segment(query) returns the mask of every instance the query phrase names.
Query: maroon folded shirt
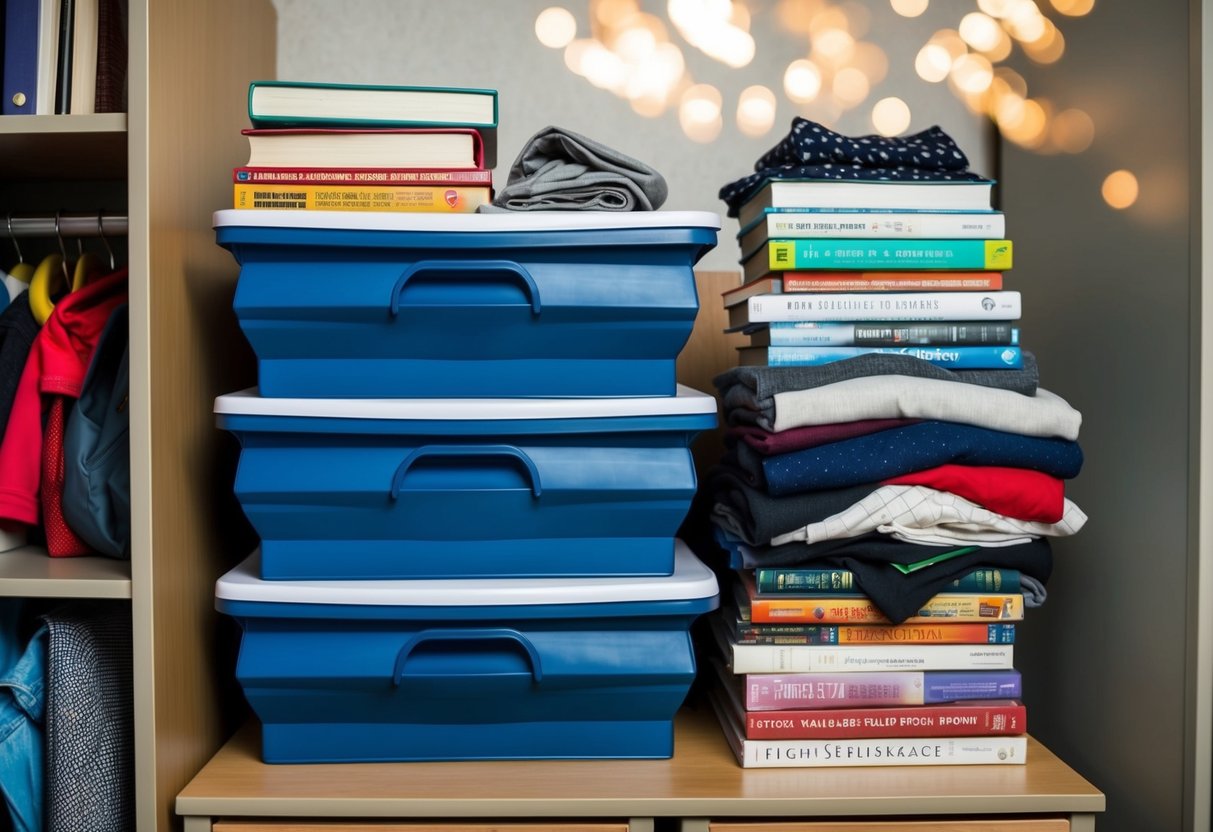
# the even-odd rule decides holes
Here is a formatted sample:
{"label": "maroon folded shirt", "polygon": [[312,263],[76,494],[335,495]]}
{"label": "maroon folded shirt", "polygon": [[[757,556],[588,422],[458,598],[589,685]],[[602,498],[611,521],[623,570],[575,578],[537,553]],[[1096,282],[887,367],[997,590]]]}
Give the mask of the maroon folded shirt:
{"label": "maroon folded shirt", "polygon": [[920,419],[873,419],[802,427],[777,432],[771,432],[755,426],[736,426],[729,429],[728,435],[742,440],[763,455],[775,455],[808,448],[917,423]]}

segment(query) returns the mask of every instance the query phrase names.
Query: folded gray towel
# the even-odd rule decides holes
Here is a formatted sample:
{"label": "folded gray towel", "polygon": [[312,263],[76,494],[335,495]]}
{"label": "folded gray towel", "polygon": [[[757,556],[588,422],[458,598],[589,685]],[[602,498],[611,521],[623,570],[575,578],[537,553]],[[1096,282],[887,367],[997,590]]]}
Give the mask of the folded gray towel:
{"label": "folded gray towel", "polygon": [[549,126],[536,133],[525,145],[509,171],[507,182],[494,199],[492,206],[481,206],[479,211],[591,210],[614,211],[657,210],[668,196],[668,186],[660,173],[643,163],[593,140],[562,128]]}

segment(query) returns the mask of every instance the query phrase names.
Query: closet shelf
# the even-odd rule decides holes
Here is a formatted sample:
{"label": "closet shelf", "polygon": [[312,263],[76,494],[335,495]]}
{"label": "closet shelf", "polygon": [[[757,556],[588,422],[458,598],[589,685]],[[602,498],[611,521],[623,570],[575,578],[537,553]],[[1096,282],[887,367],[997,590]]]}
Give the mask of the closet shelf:
{"label": "closet shelf", "polygon": [[127,116],[124,112],[82,115],[0,116],[0,177],[6,180],[74,179],[116,180],[127,176]]}
{"label": "closet shelf", "polygon": [[22,596],[26,597],[124,599],[131,598],[130,562],[98,556],[63,558],[50,558],[43,547],[29,546],[0,553],[0,596]]}

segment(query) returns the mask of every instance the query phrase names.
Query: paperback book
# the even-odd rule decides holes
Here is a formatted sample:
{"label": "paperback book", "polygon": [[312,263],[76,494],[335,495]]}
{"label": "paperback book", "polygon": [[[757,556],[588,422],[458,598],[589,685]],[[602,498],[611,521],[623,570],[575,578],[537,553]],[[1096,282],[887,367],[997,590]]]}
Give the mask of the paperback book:
{"label": "paperback book", "polygon": [[[980,321],[1015,321],[1021,317],[1021,297],[1019,291],[993,292],[945,292],[868,294],[852,293],[821,295],[811,293],[756,295],[730,309],[729,326],[778,321],[815,321],[838,322],[871,321],[889,322],[912,321],[924,322],[965,320]],[[736,320],[733,312],[742,310],[741,320]]]}
{"label": "paperback book", "polygon": [[932,270],[910,271],[787,271],[766,275],[744,283],[723,293],[723,304],[730,308],[754,295],[811,292],[847,292],[994,291],[1003,289],[1003,277],[1001,272],[983,271],[944,271]]}
{"label": "paperback book", "polygon": [[736,674],[767,673],[816,673],[850,671],[862,672],[912,670],[1003,670],[1012,668],[1014,647],[1009,644],[916,644],[780,645],[740,644],[730,640],[721,621],[717,619],[712,624],[713,632],[731,670]]}
{"label": "paperback book", "polygon": [[1022,695],[1021,674],[1016,670],[975,670],[971,671],[923,671],[792,673],[787,674],[765,673],[741,675],[746,710],[769,711],[796,709],[829,709],[842,707],[901,706],[932,704],[974,699],[1019,699]]}
{"label": "paperback book", "polygon": [[738,348],[739,363],[744,366],[818,366],[863,355],[876,354],[891,354],[911,356],[946,369],[1018,369],[1022,367],[1022,354],[1019,346],[968,346],[744,346]]}
{"label": "paperback book", "polygon": [[733,642],[740,644],[1012,644],[1015,640],[1015,624],[1010,622],[989,624],[975,623],[822,625],[802,624],[762,624],[741,618],[735,607],[728,603],[721,617]]}
{"label": "paperback book", "polygon": [[484,169],[484,154],[480,136],[475,130],[463,129],[432,130],[428,129],[384,128],[347,129],[333,128],[287,129],[246,129],[241,132],[249,141],[248,167],[312,168],[317,167],[440,169]]}
{"label": "paperback book", "polygon": [[894,211],[819,209],[803,209],[795,212],[764,209],[762,214],[738,233],[739,244],[744,256],[769,239],[822,238],[874,238],[999,239],[1005,236],[1005,215],[997,211],[966,212],[958,211],[924,211],[906,210]]}
{"label": "paperback book", "polygon": [[334,185],[277,185],[236,183],[234,187],[234,208],[239,209],[256,209],[466,213],[475,212],[476,208],[491,201],[491,188],[470,186]]}
{"label": "paperback book", "polygon": [[769,208],[791,209],[818,208],[833,208],[989,211],[992,207],[993,180],[920,181],[868,180],[804,180],[778,179],[769,181],[738,209],[739,226],[745,227]]}
{"label": "paperback book", "polygon": [[710,698],[729,744],[742,768],[781,768],[889,766],[924,765],[1021,765],[1026,763],[1027,735],[973,737],[869,738],[812,740],[763,740],[746,738],[737,720],[731,717],[719,694],[711,694]]}
{"label": "paperback book", "polygon": [[744,280],[754,280],[770,272],[819,269],[832,270],[977,270],[1006,271],[1013,266],[1013,248],[1011,240],[919,239],[892,240],[876,239],[795,239],[791,240],[770,240],[759,245],[742,263]]}
{"label": "paperback book", "polygon": [[[759,597],[768,595],[841,593],[846,595],[859,593],[852,571],[843,569],[820,569],[796,567],[758,567],[753,570],[756,592]],[[946,591],[953,592],[987,592],[1018,591],[1020,584],[1019,570],[988,567],[977,569],[952,581]]]}
{"label": "paperback book", "polygon": [[713,684],[718,685],[722,698],[747,739],[840,739],[910,737],[1019,735],[1027,733],[1026,706],[1016,699],[971,700],[931,705],[897,706],[816,710],[809,709],[749,712],[744,709],[742,698],[743,687],[718,660],[712,659]]}
{"label": "paperback book", "polygon": [[954,322],[867,322],[780,321],[767,324],[755,324],[742,330],[750,336],[752,346],[846,347],[851,346],[871,347],[922,346],[979,346],[1018,345],[1019,329],[1011,322],[958,321]]}
{"label": "paperback book", "polygon": [[272,168],[238,167],[233,169],[233,183],[284,185],[306,184],[315,185],[348,185],[369,186],[373,185],[492,186],[492,171],[480,169],[425,169],[415,170],[396,168],[378,169],[356,168]]}

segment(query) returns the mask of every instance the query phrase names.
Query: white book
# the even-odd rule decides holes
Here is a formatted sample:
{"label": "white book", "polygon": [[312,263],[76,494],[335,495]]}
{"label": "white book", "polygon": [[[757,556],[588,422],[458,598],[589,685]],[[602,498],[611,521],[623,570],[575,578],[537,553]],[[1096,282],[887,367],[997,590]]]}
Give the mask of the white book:
{"label": "white book", "polygon": [[995,211],[877,211],[809,209],[772,211],[763,209],[765,213],[738,234],[742,260],[769,239],[829,238],[874,239],[920,238],[925,239],[1003,239],[1006,235],[1005,214]]}
{"label": "white book", "polygon": [[60,0],[41,0],[39,10],[38,56],[35,113],[40,115],[55,114],[55,102],[56,78],[58,59],[59,18]]}
{"label": "white book", "polygon": [[726,739],[743,768],[781,768],[942,765],[1022,765],[1026,763],[1027,735],[883,739],[869,738],[813,740],[788,739],[756,740],[745,738],[740,726],[720,700],[721,692],[713,690],[710,697]]}
{"label": "white book", "polygon": [[733,672],[738,674],[759,673],[931,670],[1005,670],[1013,667],[1013,645],[927,644],[865,645],[816,645],[732,644],[730,652]]}
{"label": "white book", "polygon": [[[1017,291],[974,292],[970,291],[944,292],[865,293],[822,293],[766,294],[751,296],[747,302],[748,323],[783,321],[942,321],[1018,320],[1021,316],[1021,294]],[[730,325],[738,325],[731,318]]]}
{"label": "white book", "polygon": [[765,208],[833,208],[925,210],[990,210],[994,181],[988,180],[777,180],[768,182],[739,208],[739,225],[744,227],[761,214]]}
{"label": "white book", "polygon": [[74,17],[72,78],[69,114],[90,114],[95,112],[97,68],[99,0],[74,0],[75,6]]}

